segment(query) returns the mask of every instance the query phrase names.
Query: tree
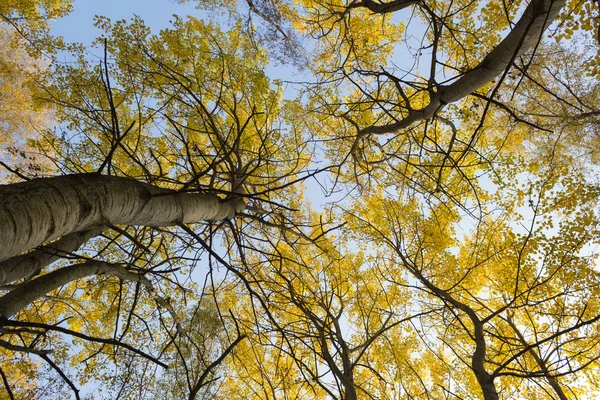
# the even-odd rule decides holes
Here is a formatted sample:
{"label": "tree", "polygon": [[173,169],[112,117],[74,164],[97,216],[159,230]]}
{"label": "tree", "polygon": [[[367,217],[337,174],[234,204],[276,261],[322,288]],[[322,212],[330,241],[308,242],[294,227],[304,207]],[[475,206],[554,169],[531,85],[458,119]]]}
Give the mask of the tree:
{"label": "tree", "polygon": [[172,367],[164,372],[160,379],[153,396],[158,399],[169,399],[175,397],[194,399],[202,393],[202,398],[209,398],[217,393],[219,376],[215,373],[221,362],[245,337],[238,332],[238,337],[229,345],[227,338],[222,337],[223,327],[217,311],[211,303],[205,302],[199,304],[195,309],[191,310],[189,318],[186,322],[186,337],[173,339],[179,341],[176,345],[177,353],[173,355]]}
{"label": "tree", "polygon": [[[45,132],[35,146],[49,158],[60,175],[6,185],[0,189],[1,269],[5,293],[0,299],[4,355],[23,353],[42,358],[79,398],[77,384],[95,380],[106,382],[107,397],[148,398],[153,384],[186,397],[303,398],[572,398],[597,380],[599,314],[594,300],[598,284],[593,247],[598,241],[597,184],[593,177],[598,116],[596,71],[583,72],[597,57],[588,48],[546,43],[548,31],[558,40],[570,44],[573,16],[579,16],[585,31],[594,29],[583,10],[597,12],[597,3],[536,0],[526,3],[406,1],[363,1],[346,2],[210,2],[214,6],[258,18],[263,28],[237,19],[226,33],[215,23],[174,17],[173,27],[154,35],[138,17],[129,23],[98,18],[95,24],[105,32],[95,44],[99,57],[92,61],[81,45],[72,47],[74,63],[54,65],[35,90],[40,102],[56,106],[57,129]],[[313,58],[307,65],[315,80],[302,86],[297,100],[282,100],[282,85],[264,75],[269,54],[259,41],[283,40],[284,58],[305,53],[295,45],[310,39]],[[424,33],[414,55],[414,66],[398,65],[394,53],[410,27],[395,17],[412,9]],[[315,213],[303,195],[303,180],[320,175],[328,193],[344,191],[349,198]],[[9,397],[35,390],[18,386],[20,372],[0,370]],[[210,273],[202,289],[188,280],[202,261]],[[26,356],[19,361],[28,372],[36,369]],[[170,372],[157,373],[151,364],[163,367],[172,363]],[[569,62],[559,63],[555,54],[568,54]],[[218,265],[227,271],[224,277],[214,276]],[[193,311],[214,309],[201,318]],[[70,355],[70,340],[80,347]],[[219,351],[206,351],[218,340]]]}
{"label": "tree", "polygon": [[[425,315],[416,333],[430,350],[417,352],[403,358],[412,369],[401,385],[408,398],[449,396],[466,397],[481,392],[485,398],[499,398],[498,384],[508,398],[527,392],[532,399],[546,395],[561,398],[577,394],[576,372],[592,365],[597,358],[595,346],[584,338],[598,318],[578,296],[595,288],[594,256],[583,256],[586,246],[596,241],[596,184],[588,181],[581,162],[588,162],[598,108],[593,99],[597,84],[593,70],[587,79],[584,70],[551,63],[564,49],[545,50],[540,38],[551,19],[536,13],[543,9],[556,16],[560,9],[532,2],[506,37],[500,41],[495,29],[480,38],[476,49],[471,42],[460,43],[459,54],[451,44],[466,35],[449,22],[459,13],[470,14],[469,5],[457,4],[455,11],[442,5],[420,5],[429,22],[428,41],[420,50],[432,49],[430,79],[420,78],[421,71],[402,71],[404,78],[414,72],[417,78],[411,82],[378,65],[380,53],[368,48],[392,42],[389,35],[374,36],[372,31],[357,29],[361,19],[350,10],[367,6],[375,18],[387,10],[380,2],[354,2],[347,5],[316,5],[302,21],[319,26],[324,50],[315,68],[325,80],[306,89],[311,95],[311,128],[330,145],[328,154],[343,165],[352,154],[355,168],[344,168],[334,182],[358,182],[363,203],[342,208],[338,218],[348,215],[366,230],[349,229],[344,235],[355,235],[357,243],[366,242],[370,253],[384,244],[379,262],[387,287],[411,287],[414,279],[428,296],[414,307]],[[399,377],[385,379],[380,372],[391,367],[389,357],[365,381],[378,381],[387,386],[383,392],[375,385],[363,395],[378,398],[391,392]],[[482,11],[486,18],[510,26],[510,17],[491,7]],[[459,72],[449,83],[439,84],[439,65]],[[474,239],[462,239],[454,230],[474,224]],[[483,279],[496,269],[504,289],[500,290]],[[480,174],[491,176],[496,189],[491,192],[481,187]],[[514,309],[521,310],[528,320],[514,325]],[[580,64],[572,50],[566,58],[585,68],[595,54]],[[414,3],[391,2],[387,11],[392,12]],[[519,232],[518,222],[526,218],[531,221],[524,234]],[[551,282],[555,280],[575,289],[562,292]],[[370,26],[392,29],[382,17]],[[402,347],[390,335],[388,351]],[[569,13],[580,12],[582,5],[568,4]],[[529,179],[527,190],[517,189],[518,182]],[[286,335],[311,337],[304,329]],[[574,220],[558,217],[561,213],[578,215]],[[352,398],[355,394],[342,390],[338,396]],[[549,233],[559,220],[560,234]],[[351,321],[348,328],[361,331],[357,322]],[[516,77],[505,68],[515,63]],[[532,339],[524,339],[521,329],[531,333]],[[524,214],[521,208],[530,207],[534,215]],[[571,194],[556,200],[557,191]],[[446,105],[464,98],[459,107]],[[579,304],[581,308],[566,308],[564,304]],[[552,318],[557,325],[547,325],[545,318]],[[503,263],[493,265],[497,258],[506,258]],[[353,283],[349,267],[346,278]],[[393,270],[394,262],[404,268]],[[311,296],[318,305],[318,293]],[[565,122],[554,130],[559,119]],[[462,247],[459,258],[453,253]],[[338,360],[338,366],[351,364]],[[287,274],[294,281],[296,272]]]}
{"label": "tree", "polygon": [[[189,246],[174,240],[186,231],[192,231],[188,224],[205,223],[193,229],[207,241],[214,236],[215,225],[206,222],[230,219],[244,211],[249,200],[261,198],[263,213],[285,207],[269,199],[273,192],[284,192],[306,165],[303,144],[293,140],[293,131],[282,144],[284,114],[278,112],[280,90],[268,82],[260,67],[265,58],[246,44],[248,39],[236,32],[220,33],[216,27],[194,19],[176,21],[174,28],[153,37],[139,19],[130,25],[99,20],[109,36],[99,43],[106,55],[99,65],[91,65],[81,56],[79,65],[60,66],[38,92],[41,100],[57,104],[57,117],[71,133],[79,129],[82,140],[57,136],[48,131],[38,142],[38,148],[52,156],[57,169],[70,174],[27,181],[2,187],[5,246],[2,255],[3,285],[10,292],[3,297],[2,318],[8,338],[27,343],[19,350],[39,354],[40,337],[51,341],[50,332],[57,331],[92,341],[81,353],[81,361],[100,353],[127,364],[117,346],[165,366],[145,350],[151,347],[157,352],[173,351],[174,341],[186,329],[170,303],[177,299],[186,304],[197,300],[185,290],[178,290],[178,283],[161,277],[178,271]],[[64,316],[65,308],[51,306],[48,312],[33,302],[62,287],[67,293],[64,301],[81,311],[78,317],[69,319],[70,329],[55,326]],[[122,338],[156,333],[163,325],[173,340],[160,339],[135,349]],[[154,301],[170,313],[169,322],[147,324]],[[102,275],[119,279],[102,278],[97,289],[92,283],[81,293],[80,278]],[[36,310],[22,321],[9,319],[30,305]],[[90,295],[111,304],[108,308],[88,305]],[[84,370],[102,376],[98,362],[88,364]],[[180,294],[161,295],[154,279],[168,292],[174,290]],[[108,52],[123,61],[109,65]],[[92,253],[74,253],[87,243]],[[51,264],[65,258],[81,262]],[[128,217],[123,211],[124,203],[132,206]],[[78,397],[74,383],[61,373]],[[103,339],[113,325],[113,339]],[[68,156],[76,149],[77,159]],[[160,229],[175,226],[175,231]],[[133,226],[124,230],[117,225]],[[5,341],[13,352],[16,347]],[[24,220],[13,219],[20,214]]]}

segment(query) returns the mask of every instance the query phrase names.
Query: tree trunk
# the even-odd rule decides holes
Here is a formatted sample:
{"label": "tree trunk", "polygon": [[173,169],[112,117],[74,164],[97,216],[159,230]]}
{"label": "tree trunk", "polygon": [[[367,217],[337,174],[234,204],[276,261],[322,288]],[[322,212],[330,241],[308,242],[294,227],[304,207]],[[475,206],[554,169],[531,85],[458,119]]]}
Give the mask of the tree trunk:
{"label": "tree trunk", "polygon": [[242,199],[223,200],[213,194],[201,194],[181,193],[139,182],[133,179],[95,174],[79,174],[39,179],[8,185],[0,186],[0,262],[48,242],[72,233],[86,231],[101,225],[133,225],[157,227],[173,226],[182,223],[194,223],[209,220],[219,220],[231,218],[244,209],[246,202]]}
{"label": "tree trunk", "polygon": [[355,386],[353,381],[352,379],[352,383],[344,386],[345,390],[344,395],[344,400],[357,400],[357,394]]}
{"label": "tree trunk", "polygon": [[124,280],[139,281],[145,284],[145,278],[138,274],[128,271],[120,266],[104,262],[96,261],[89,261],[85,263],[73,265],[54,271],[28,282],[20,284],[17,288],[0,298],[0,324],[3,319],[9,319],[24,308],[37,299],[51,292],[72,281],[89,276],[103,274],[112,274]]}
{"label": "tree trunk", "polygon": [[495,386],[493,377],[487,371],[484,364],[486,353],[486,345],[484,333],[483,324],[481,321],[472,319],[475,326],[475,330],[474,335],[476,348],[473,354],[471,366],[474,372],[483,394],[484,400],[498,400],[499,398],[497,390]]}
{"label": "tree trunk", "polygon": [[0,263],[0,287],[8,283],[32,277],[38,274],[47,266],[80,248],[84,244],[90,239],[104,232],[109,227],[100,226],[86,231],[76,232],[66,235],[59,240],[53,242],[48,245],[19,256],[12,257]]}
{"label": "tree trunk", "polygon": [[535,47],[542,38],[544,31],[556,17],[561,9],[565,4],[567,0],[532,0],[527,7],[519,20],[504,39],[485,57],[479,65],[468,71],[451,84],[439,87],[438,91],[431,94],[430,102],[425,108],[417,110],[411,110],[406,117],[394,123],[381,126],[371,126],[363,129],[360,133],[359,138],[368,134],[382,134],[395,132],[408,127],[417,122],[432,118],[448,104],[461,99],[471,94],[481,87],[497,77],[510,66],[511,62],[521,55]]}

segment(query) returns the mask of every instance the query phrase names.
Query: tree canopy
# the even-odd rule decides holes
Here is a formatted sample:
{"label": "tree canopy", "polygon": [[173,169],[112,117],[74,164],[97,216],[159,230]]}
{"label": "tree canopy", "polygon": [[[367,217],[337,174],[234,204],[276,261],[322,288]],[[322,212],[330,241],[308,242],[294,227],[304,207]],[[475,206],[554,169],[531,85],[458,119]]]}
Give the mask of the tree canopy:
{"label": "tree canopy", "polygon": [[158,31],[137,16],[117,21],[98,15],[92,27],[101,32],[92,44],[72,43],[51,34],[50,27],[79,4],[65,0],[8,1],[0,5],[0,147],[0,291],[0,374],[5,398],[244,399],[581,399],[598,397],[600,374],[599,160],[600,128],[600,4],[593,0],[468,1],[406,0],[313,0],[180,1],[198,6],[197,16],[172,16],[169,27]]}

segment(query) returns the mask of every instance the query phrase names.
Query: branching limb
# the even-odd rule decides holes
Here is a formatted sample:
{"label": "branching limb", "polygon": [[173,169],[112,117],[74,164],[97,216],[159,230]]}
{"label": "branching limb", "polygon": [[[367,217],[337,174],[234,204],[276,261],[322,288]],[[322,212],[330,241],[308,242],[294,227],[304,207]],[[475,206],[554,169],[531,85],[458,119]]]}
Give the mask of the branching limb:
{"label": "branching limb", "polygon": [[436,92],[432,93],[429,104],[422,109],[412,110],[403,118],[393,123],[379,126],[374,125],[359,130],[352,148],[354,153],[357,149],[361,140],[372,134],[381,134],[392,133],[407,128],[420,121],[431,119],[448,104],[459,100],[473,93],[478,89],[494,79],[509,67],[514,60],[538,44],[539,40],[546,28],[554,19],[565,4],[566,0],[534,0],[527,6],[522,16],[505,38],[483,59],[479,65],[463,74],[451,84],[439,86]]}
{"label": "branching limb", "polygon": [[85,334],[55,325],[50,325],[41,323],[12,320],[6,320],[4,324],[6,326],[13,326],[34,328],[54,331],[80,338],[87,341],[121,347],[141,356],[159,365],[164,368],[168,368],[168,365],[162,362],[156,358],[130,345],[119,340],[93,337]]}

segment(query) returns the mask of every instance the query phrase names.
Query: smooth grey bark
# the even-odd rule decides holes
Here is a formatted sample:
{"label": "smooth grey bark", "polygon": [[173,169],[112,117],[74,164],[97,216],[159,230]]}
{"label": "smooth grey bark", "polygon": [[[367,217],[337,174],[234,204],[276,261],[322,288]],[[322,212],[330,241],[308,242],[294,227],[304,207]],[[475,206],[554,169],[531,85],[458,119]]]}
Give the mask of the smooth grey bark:
{"label": "smooth grey bark", "polygon": [[87,261],[87,262],[68,266],[51,272],[19,285],[13,290],[0,298],[0,326],[3,319],[9,319],[37,299],[42,297],[68,283],[80,279],[90,276],[103,274],[116,276],[123,280],[129,281],[140,282],[157,303],[167,309],[173,318],[178,328],[181,330],[181,324],[177,315],[169,303],[157,294],[151,282],[143,275],[130,271],[119,265],[100,261]]}
{"label": "smooth grey bark", "polygon": [[90,239],[100,234],[109,228],[104,226],[100,226],[89,230],[68,234],[58,240],[40,248],[29,252],[23,255],[13,257],[0,263],[0,286],[23,279],[32,277],[40,273],[43,269],[64,256],[77,250]]}
{"label": "smooth grey bark", "polygon": [[101,225],[131,225],[157,227],[173,226],[210,220],[221,220],[233,217],[244,209],[246,205],[244,199],[238,198],[223,200],[213,194],[189,193],[179,193],[173,190],[160,188],[128,178],[90,174],[79,174],[38,179],[9,185],[0,186],[0,262],[48,242],[72,233],[86,231]]}
{"label": "smooth grey bark", "polygon": [[99,261],[91,261],[80,264],[73,265],[59,269],[25,283],[19,285],[13,290],[0,298],[0,320],[3,318],[9,319],[17,313],[37,299],[62,286],[72,281],[93,275],[106,274],[110,274],[115,275],[125,280],[140,281],[145,278],[138,274],[126,270],[121,266]]}
{"label": "smooth grey bark", "polygon": [[[402,119],[394,123],[380,126],[371,126],[360,130],[357,141],[369,134],[383,134],[396,132],[411,126],[417,122],[432,118],[448,104],[464,98],[494,79],[505,71],[513,60],[531,49],[541,40],[544,31],[556,17],[561,9],[565,4],[567,0],[532,0],[526,8],[522,16],[505,38],[485,57],[479,65],[463,74],[460,78],[448,85],[440,86],[436,92],[431,93],[430,103],[424,108],[417,110],[412,110]],[[357,142],[354,143],[353,150],[357,147]]]}

